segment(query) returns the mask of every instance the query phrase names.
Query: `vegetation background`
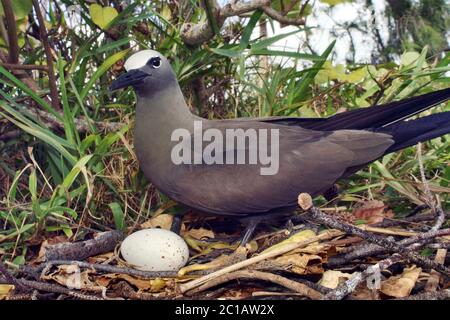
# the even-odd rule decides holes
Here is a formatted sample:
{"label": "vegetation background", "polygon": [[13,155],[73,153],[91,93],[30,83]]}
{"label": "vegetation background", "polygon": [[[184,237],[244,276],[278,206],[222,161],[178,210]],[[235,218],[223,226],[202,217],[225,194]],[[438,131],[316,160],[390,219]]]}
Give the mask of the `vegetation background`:
{"label": "vegetation background", "polygon": [[[150,48],[160,51],[171,60],[192,112],[208,118],[284,115],[308,117],[326,117],[338,112],[396,100],[448,87],[450,9],[447,0],[331,0],[219,1],[173,0],[166,1],[116,0],[1,0],[0,27],[0,256],[15,265],[25,264],[35,252],[34,248],[45,239],[59,235],[75,240],[92,230],[131,230],[158,211],[176,212],[177,208],[147,182],[140,171],[133,149],[134,93],[130,90],[110,94],[107,87],[123,70],[123,62],[133,51]],[[337,204],[350,210],[360,200],[377,199],[389,206],[397,217],[404,217],[414,207],[423,203],[416,149],[412,147],[381,159],[343,183]],[[426,174],[433,192],[440,196],[445,211],[450,207],[449,189],[450,171],[450,139],[448,135],[426,143],[423,150]],[[320,39],[320,17],[327,16],[334,21],[341,5],[358,14],[356,20],[331,24],[329,36]],[[368,61],[356,60],[358,50],[370,52]],[[448,103],[428,112],[450,111]],[[335,51],[348,43],[348,52]],[[384,10],[376,15],[375,7],[381,4]],[[289,46],[278,45],[289,38]],[[344,57],[344,61],[334,62],[337,56]],[[327,204],[324,198],[318,198],[318,203]]]}

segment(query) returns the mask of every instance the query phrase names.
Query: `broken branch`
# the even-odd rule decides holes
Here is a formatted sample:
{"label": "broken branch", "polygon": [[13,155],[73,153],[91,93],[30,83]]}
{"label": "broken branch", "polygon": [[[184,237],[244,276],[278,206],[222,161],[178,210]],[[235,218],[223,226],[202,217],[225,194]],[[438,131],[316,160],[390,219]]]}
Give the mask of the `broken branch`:
{"label": "broken branch", "polygon": [[[268,16],[284,25],[304,25],[305,21],[303,18],[294,19],[286,16],[287,13],[281,13],[275,10],[271,6],[271,1],[267,0],[255,0],[247,2],[235,1],[231,1],[222,7],[214,0],[208,0],[208,5],[212,14],[214,15],[216,24],[219,30],[222,28],[226,19],[235,16],[239,16],[260,9]],[[182,25],[180,34],[183,41],[187,44],[193,46],[206,42],[214,37],[215,33],[209,20],[201,23],[196,24],[188,22]]]}
{"label": "broken branch", "polygon": [[47,261],[56,260],[82,260],[88,257],[100,254],[106,252],[112,251],[115,247],[123,238],[123,233],[116,231],[109,231],[98,234],[96,238],[84,241],[72,243],[62,243],[50,246],[48,248],[45,254],[45,258]]}
{"label": "broken branch", "polygon": [[357,227],[337,220],[323,213],[313,205],[311,195],[304,193],[299,195],[298,203],[300,207],[308,213],[314,221],[319,222],[331,228],[340,230],[346,233],[358,236],[385,248],[389,251],[400,254],[406,258],[420,266],[430,269],[434,269],[450,277],[450,269],[433,261],[422,257],[408,248],[397,243],[392,240],[381,237],[367,232]]}

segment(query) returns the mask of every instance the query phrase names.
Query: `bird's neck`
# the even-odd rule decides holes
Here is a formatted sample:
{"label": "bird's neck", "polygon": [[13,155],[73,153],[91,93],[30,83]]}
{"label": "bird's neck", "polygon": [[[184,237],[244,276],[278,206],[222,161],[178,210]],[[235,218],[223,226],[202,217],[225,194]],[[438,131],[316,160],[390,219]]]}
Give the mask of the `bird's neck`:
{"label": "bird's neck", "polygon": [[136,122],[145,123],[145,126],[148,130],[150,123],[155,125],[152,129],[166,131],[175,129],[180,127],[184,127],[190,124],[196,116],[192,114],[188,108],[181,90],[178,85],[153,93],[150,95],[143,95],[139,94],[137,103],[136,118]]}
{"label": "bird's neck", "polygon": [[172,164],[170,156],[173,147],[177,142],[171,141],[171,136],[175,129],[186,129],[192,132],[194,120],[200,119],[192,114],[187,106],[180,88],[176,85],[164,90],[155,93],[151,96],[138,95],[136,114],[134,138],[136,153],[142,169],[146,175],[153,183],[157,185],[157,181],[153,181],[162,175],[163,171],[170,170]]}

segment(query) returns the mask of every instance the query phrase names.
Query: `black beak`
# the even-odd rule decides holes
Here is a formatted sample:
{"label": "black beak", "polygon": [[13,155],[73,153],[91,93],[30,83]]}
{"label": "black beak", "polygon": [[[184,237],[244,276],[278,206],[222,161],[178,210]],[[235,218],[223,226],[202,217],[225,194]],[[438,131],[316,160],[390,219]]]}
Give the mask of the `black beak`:
{"label": "black beak", "polygon": [[143,81],[146,77],[150,76],[150,75],[143,71],[138,69],[133,69],[135,70],[131,70],[124,74],[120,76],[115,80],[112,83],[110,87],[110,91],[114,91],[123,88],[136,85]]}

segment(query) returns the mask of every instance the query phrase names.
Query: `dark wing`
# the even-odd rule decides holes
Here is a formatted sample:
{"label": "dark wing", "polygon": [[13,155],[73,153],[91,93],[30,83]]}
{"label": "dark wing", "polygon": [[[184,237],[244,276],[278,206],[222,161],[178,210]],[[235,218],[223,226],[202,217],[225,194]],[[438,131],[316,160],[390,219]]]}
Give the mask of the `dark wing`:
{"label": "dark wing", "polygon": [[[181,165],[174,167],[170,180],[174,182],[169,188],[171,197],[184,204],[202,211],[213,213],[241,215],[252,214],[260,214],[282,208],[295,206],[298,194],[302,192],[316,194],[328,188],[344,173],[347,168],[372,161],[381,156],[392,143],[389,135],[362,131],[343,130],[334,132],[324,132],[308,130],[297,127],[290,127],[259,122],[248,122],[247,127],[257,129],[279,129],[279,169],[276,175],[261,175],[261,165],[237,164],[222,165],[214,164]],[[223,132],[229,128],[242,128],[242,121],[209,121],[209,125]]]}
{"label": "dark wing", "polygon": [[327,118],[306,118],[284,117],[276,117],[258,118],[255,120],[271,123],[292,126],[299,126],[307,129],[327,131],[349,129],[354,129],[363,130],[380,128],[409,118],[417,114],[449,99],[450,95],[450,88],[402,100],[380,105],[343,112]]}

